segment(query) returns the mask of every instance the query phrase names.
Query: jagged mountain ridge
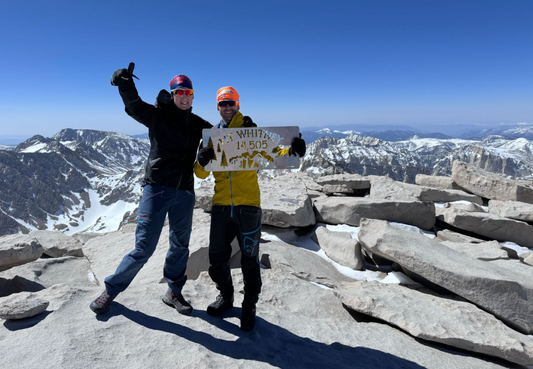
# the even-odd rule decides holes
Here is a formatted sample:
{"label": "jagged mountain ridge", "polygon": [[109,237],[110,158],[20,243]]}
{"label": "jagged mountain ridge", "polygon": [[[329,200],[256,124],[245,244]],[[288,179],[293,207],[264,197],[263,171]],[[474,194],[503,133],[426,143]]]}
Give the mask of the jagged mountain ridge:
{"label": "jagged mountain ridge", "polygon": [[490,136],[480,141],[457,139],[423,139],[415,137],[409,140],[393,142],[385,141],[376,138],[352,135],[345,138],[336,138],[328,137],[322,138],[308,145],[306,155],[302,160],[300,170],[310,173],[315,177],[328,174],[345,173],[357,173],[365,176],[372,175],[384,175],[399,181],[414,183],[416,174],[440,175],[449,176],[451,172],[451,166],[454,160],[460,160],[477,166],[483,169],[515,178],[529,179],[533,178],[532,142],[526,139],[508,140],[498,136]]}
{"label": "jagged mountain ridge", "polygon": [[[3,190],[0,194],[0,235],[29,231],[35,229],[60,230],[68,234],[79,232],[103,232],[117,229],[128,216],[135,212],[141,191],[140,185],[144,172],[144,164],[149,151],[149,141],[112,132],[64,129],[50,139],[37,135],[21,143],[13,149],[5,150],[0,149],[0,168]],[[350,134],[344,138],[324,137],[308,143],[306,156],[302,159],[300,169],[291,171],[305,171],[314,177],[337,173],[357,173],[363,175],[385,175],[399,181],[414,183],[415,174],[450,175],[453,160],[460,160],[490,171],[516,178],[532,180],[533,176],[533,143],[525,138],[510,140],[500,136],[488,136],[481,140],[420,138],[416,136],[408,140],[388,141],[377,138],[354,134]],[[265,170],[260,173],[261,177],[274,177],[289,170]]]}
{"label": "jagged mountain ridge", "polygon": [[149,150],[148,141],[134,139],[126,135],[110,132],[64,129],[50,139],[37,135],[17,145],[14,150],[0,150],[0,171],[4,189],[0,195],[0,234],[23,232],[34,229],[62,230],[67,233],[91,230],[111,230],[106,227],[113,225],[114,230],[122,219],[116,219],[117,214],[124,215],[134,210],[140,193],[140,180],[144,172],[143,164]]}

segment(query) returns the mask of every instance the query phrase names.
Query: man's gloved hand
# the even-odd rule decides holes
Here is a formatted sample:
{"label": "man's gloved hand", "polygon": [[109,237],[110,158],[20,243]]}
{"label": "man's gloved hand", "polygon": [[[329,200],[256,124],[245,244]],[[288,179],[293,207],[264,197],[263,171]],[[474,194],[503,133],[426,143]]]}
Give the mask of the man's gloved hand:
{"label": "man's gloved hand", "polygon": [[203,167],[205,167],[214,157],[214,152],[213,148],[206,147],[199,150],[197,161]]}
{"label": "man's gloved hand", "polygon": [[300,138],[295,137],[292,142],[289,151],[289,155],[293,155],[297,154],[301,157],[305,156],[306,150],[306,145],[305,141],[301,138],[301,132],[300,134]]}
{"label": "man's gloved hand", "polygon": [[243,126],[246,127],[257,127],[257,126],[249,116],[244,116],[243,119]]}
{"label": "man's gloved hand", "polygon": [[133,78],[133,77],[137,78],[133,73],[134,68],[135,64],[134,63],[130,63],[128,69],[124,69],[124,68],[116,70],[113,74],[111,78],[111,85],[121,87],[127,86],[134,85]]}

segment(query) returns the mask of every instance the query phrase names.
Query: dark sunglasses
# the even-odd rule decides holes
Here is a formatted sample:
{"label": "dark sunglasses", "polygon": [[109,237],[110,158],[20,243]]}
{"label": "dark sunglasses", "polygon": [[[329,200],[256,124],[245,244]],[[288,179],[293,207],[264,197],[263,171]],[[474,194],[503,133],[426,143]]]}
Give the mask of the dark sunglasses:
{"label": "dark sunglasses", "polygon": [[219,107],[224,107],[228,106],[232,107],[236,105],[236,101],[232,100],[229,100],[225,101],[220,101],[218,104]]}
{"label": "dark sunglasses", "polygon": [[190,89],[188,90],[179,89],[175,90],[172,90],[172,95],[176,95],[181,96],[185,95],[186,96],[191,96],[194,94],[194,90]]}

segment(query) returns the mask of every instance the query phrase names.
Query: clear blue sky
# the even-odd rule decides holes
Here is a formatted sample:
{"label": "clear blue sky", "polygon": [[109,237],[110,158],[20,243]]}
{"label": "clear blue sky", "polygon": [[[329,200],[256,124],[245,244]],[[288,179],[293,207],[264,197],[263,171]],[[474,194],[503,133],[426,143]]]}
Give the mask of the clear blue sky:
{"label": "clear blue sky", "polygon": [[137,87],[143,100],[153,103],[160,89],[168,89],[169,80],[177,74],[186,74],[192,79],[195,91],[193,111],[214,124],[220,120],[215,104],[215,94],[219,87],[232,84],[241,94],[241,111],[263,126],[297,125],[303,127],[342,124],[408,124],[414,126],[454,123],[477,123],[481,124],[533,122],[533,0],[441,0],[217,1],[192,0],[186,1],[5,1],[0,8],[0,135],[52,135],[64,128],[86,128],[134,134],[147,132],[144,127],[127,116],[117,90],[109,81],[113,71],[136,62]]}

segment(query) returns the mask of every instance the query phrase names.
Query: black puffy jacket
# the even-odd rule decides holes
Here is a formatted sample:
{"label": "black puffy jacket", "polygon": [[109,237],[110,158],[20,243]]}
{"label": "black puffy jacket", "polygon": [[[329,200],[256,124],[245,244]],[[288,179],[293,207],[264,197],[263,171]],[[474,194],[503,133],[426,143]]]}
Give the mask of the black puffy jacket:
{"label": "black puffy jacket", "polygon": [[187,110],[181,110],[175,105],[169,91],[161,90],[156,100],[156,104],[152,105],[145,102],[140,98],[134,84],[118,88],[125,105],[126,113],[149,129],[150,151],[145,170],[144,183],[156,184],[182,190],[194,190],[193,166],[196,158],[197,150],[202,137],[202,129],[211,128],[211,124],[197,115],[192,113],[192,107]]}

